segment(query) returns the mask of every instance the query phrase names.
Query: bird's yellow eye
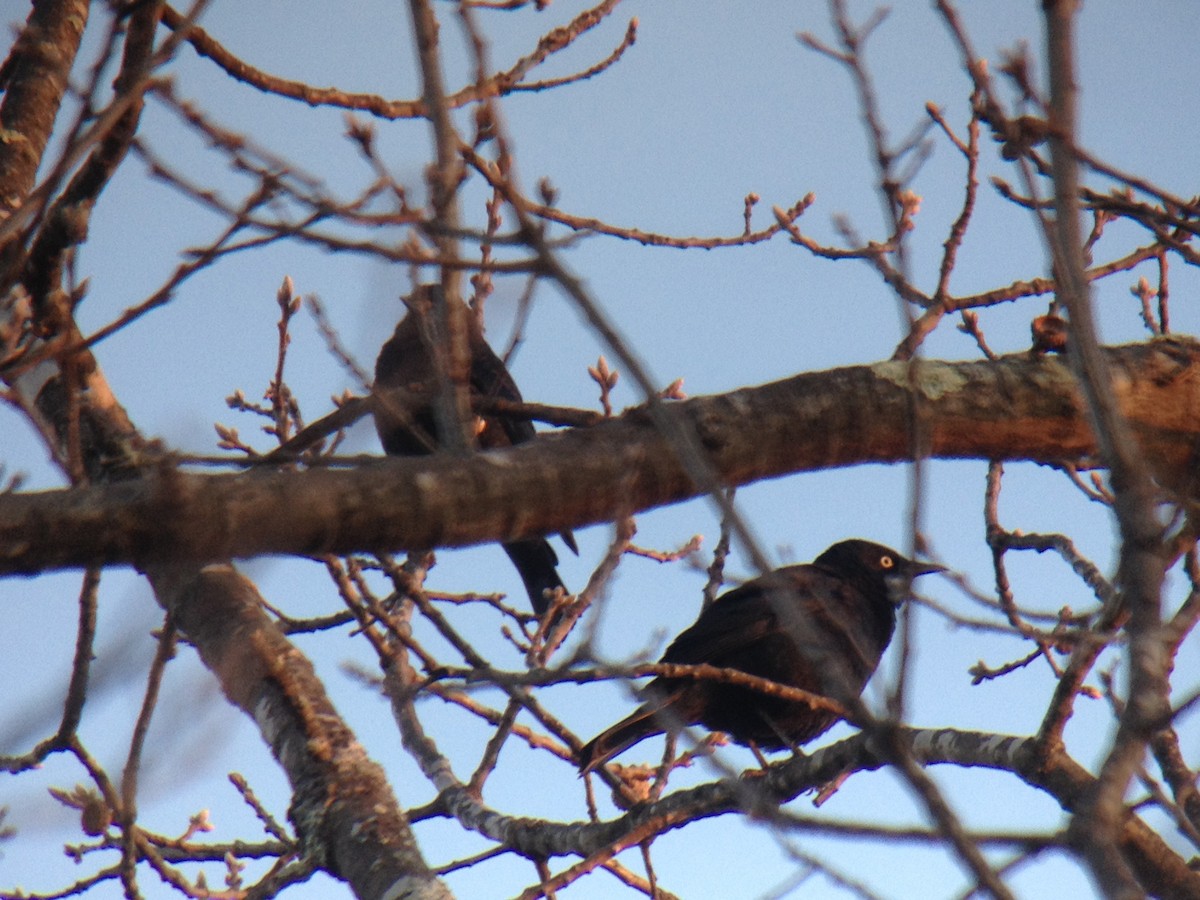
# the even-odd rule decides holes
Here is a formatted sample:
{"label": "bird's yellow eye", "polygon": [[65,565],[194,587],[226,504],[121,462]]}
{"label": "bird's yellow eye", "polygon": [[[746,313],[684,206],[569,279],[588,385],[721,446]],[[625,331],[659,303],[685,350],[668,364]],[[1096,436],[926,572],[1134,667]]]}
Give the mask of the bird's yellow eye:
{"label": "bird's yellow eye", "polygon": [[895,560],[889,555],[884,555],[880,557],[879,564],[880,568],[887,570],[893,568],[895,565]]}

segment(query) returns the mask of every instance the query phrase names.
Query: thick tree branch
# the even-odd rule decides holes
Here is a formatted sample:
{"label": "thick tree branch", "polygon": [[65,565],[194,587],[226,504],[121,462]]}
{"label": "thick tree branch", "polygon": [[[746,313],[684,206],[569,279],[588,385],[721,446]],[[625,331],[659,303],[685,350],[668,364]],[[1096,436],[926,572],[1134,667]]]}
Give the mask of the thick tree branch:
{"label": "thick tree branch", "polygon": [[[157,560],[242,558],[272,553],[314,554],[462,546],[608,521],[617,515],[685,500],[699,493],[667,441],[640,407],[592,428],[569,431],[514,449],[473,455],[384,460],[346,470],[260,471],[238,475],[193,475],[166,463],[136,480],[81,489],[0,496],[0,574],[99,564],[150,564]],[[678,408],[690,419],[721,480],[731,486],[800,471],[903,460],[909,457],[909,364],[886,362],[801,375],[767,385],[684,402]],[[1017,355],[990,362],[922,362],[914,386],[925,395],[930,456],[1079,464],[1094,459],[1096,448],[1075,380],[1062,359]],[[1200,433],[1200,344],[1189,340],[1160,338],[1105,351],[1121,410],[1134,430],[1141,453],[1161,484],[1186,495]]]}
{"label": "thick tree branch", "polygon": [[[845,773],[875,770],[887,765],[891,756],[864,733],[770,767],[761,777],[725,779],[674,792],[657,802],[640,805],[615,819],[597,822],[553,823],[544,820],[509,817],[481,806],[474,821],[481,833],[534,858],[616,851],[701,819],[732,812],[749,812],[768,818],[778,814],[778,806]],[[930,730],[901,728],[893,734],[922,765],[945,764],[1010,771],[1053,797],[1066,811],[1075,811],[1094,788],[1096,779],[1062,750],[1045,758],[1034,739],[946,729]],[[1142,819],[1125,811],[1119,824],[1117,842],[1121,852],[1149,894],[1192,899],[1200,898],[1200,878]]]}
{"label": "thick tree branch", "polygon": [[255,721],[293,786],[293,799],[289,813],[304,839],[308,855],[350,884],[358,897],[407,897],[443,900],[451,895],[425,865],[406,820],[379,766],[372,762],[333,707],[309,662],[283,635],[262,607],[262,601],[253,583],[227,566],[209,566],[197,573],[185,566],[177,579],[164,571],[151,577],[157,595],[172,607],[177,625],[193,640],[206,666],[218,677],[228,698]]}
{"label": "thick tree branch", "polygon": [[0,210],[7,214],[20,205],[31,189],[67,86],[68,77],[88,19],[89,4],[84,0],[35,3],[27,24],[5,64],[9,70],[0,111],[0,130],[7,136],[0,144]]}

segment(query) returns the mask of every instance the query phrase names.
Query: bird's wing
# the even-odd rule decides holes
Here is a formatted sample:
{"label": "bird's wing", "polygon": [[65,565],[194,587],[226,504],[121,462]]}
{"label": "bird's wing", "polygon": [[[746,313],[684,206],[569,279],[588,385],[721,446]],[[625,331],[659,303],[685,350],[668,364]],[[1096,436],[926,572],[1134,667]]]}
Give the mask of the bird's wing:
{"label": "bird's wing", "polygon": [[782,591],[785,602],[789,593],[805,589],[810,581],[824,583],[826,579],[818,577],[806,566],[794,566],[753,580],[724,594],[704,611],[694,624],[679,635],[668,648],[661,661],[668,663],[708,663],[720,666],[725,658],[736,655],[769,636],[780,632],[779,620],[768,592],[774,590]]}
{"label": "bird's wing", "polygon": [[670,697],[660,696],[654,698],[654,702],[641,705],[629,716],[607,729],[582,747],[575,756],[582,775],[593,770],[628,748],[644,739],[689,722],[678,723],[667,711],[660,719],[660,714],[667,710],[670,704]]}
{"label": "bird's wing", "polygon": [[[483,397],[505,400],[518,403],[522,402],[523,398],[513,378],[503,362],[481,336],[472,348],[472,356],[470,380],[472,390]],[[530,440],[536,435],[532,420],[501,415],[498,420],[504,433],[511,444],[519,444]]]}
{"label": "bird's wing", "polygon": [[381,348],[375,367],[375,390],[377,395],[374,417],[377,432],[386,452],[392,456],[425,455],[437,449],[437,433],[427,394],[403,394],[392,389],[409,390],[420,387],[430,376],[430,358],[421,334],[419,316],[409,312],[399,323],[390,339]]}
{"label": "bird's wing", "polygon": [[[472,392],[482,396],[518,403],[524,402],[520,391],[507,367],[481,335],[472,334],[472,358],[470,380]],[[480,446],[486,449],[520,444],[531,440],[537,435],[532,420],[507,416],[493,416],[484,420],[484,427],[478,437]],[[517,551],[528,554],[535,551],[539,559],[534,565],[540,573],[534,580],[547,586],[562,585],[553,567],[557,562],[557,556],[543,540],[544,549]],[[578,556],[578,549],[573,533],[568,529],[560,532],[560,536],[574,554]],[[517,564],[528,587],[530,583],[525,571]],[[506,546],[510,556],[516,561],[511,548]]]}

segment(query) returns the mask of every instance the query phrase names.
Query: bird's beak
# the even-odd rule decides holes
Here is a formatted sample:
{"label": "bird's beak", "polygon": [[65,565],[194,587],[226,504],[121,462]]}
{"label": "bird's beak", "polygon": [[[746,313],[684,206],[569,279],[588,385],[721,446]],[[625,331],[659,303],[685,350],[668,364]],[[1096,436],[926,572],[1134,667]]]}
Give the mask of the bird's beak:
{"label": "bird's beak", "polygon": [[896,606],[900,606],[911,596],[912,580],[922,575],[945,571],[946,567],[937,564],[912,561],[902,571],[898,571],[885,578],[891,601]]}
{"label": "bird's beak", "polygon": [[946,571],[946,567],[935,563],[919,562],[913,562],[910,567],[910,573],[913,578],[923,575],[936,573]]}

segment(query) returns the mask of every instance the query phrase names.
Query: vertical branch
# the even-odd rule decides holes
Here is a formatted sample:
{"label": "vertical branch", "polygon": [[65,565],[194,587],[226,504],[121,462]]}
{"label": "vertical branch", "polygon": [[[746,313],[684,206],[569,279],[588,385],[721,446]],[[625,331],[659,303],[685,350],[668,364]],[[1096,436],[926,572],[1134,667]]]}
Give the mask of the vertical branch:
{"label": "vertical branch", "polygon": [[53,753],[69,750],[75,738],[87,698],[91,665],[94,658],[99,586],[101,575],[101,569],[91,567],[85,571],[78,600],[79,608],[76,642],[70,677],[59,725],[54,735],[39,742],[35,748],[24,755],[15,757],[0,756],[0,771],[14,773],[37,767]]}
{"label": "vertical branch", "polygon": [[144,104],[145,77],[153,54],[153,39],[161,11],[162,2],[141,4],[129,17],[120,71],[113,84],[118,97],[127,100],[123,109],[52,207],[31,248],[24,269],[23,280],[33,299],[35,312],[44,334],[56,334],[72,325],[66,297],[61,295],[62,270],[67,252],[85,239],[92,208],[123,160],[136,133]]}
{"label": "vertical branch", "polygon": [[[838,36],[839,49],[827,47],[809,33],[798,35],[803,43],[847,68],[853,81],[878,178],[878,187],[891,235],[887,252],[895,262],[890,264],[882,252],[871,260],[896,295],[906,334],[892,358],[909,362],[910,479],[908,518],[912,538],[910,552],[925,549],[922,531],[925,473],[924,458],[928,453],[929,431],[923,422],[926,416],[921,392],[917,390],[920,362],[918,354],[922,340],[939,324],[945,313],[944,294],[917,320],[910,307],[915,293],[909,278],[907,239],[920,198],[902,185],[908,180],[896,167],[899,160],[920,145],[917,136],[895,149],[891,148],[874,84],[864,60],[866,41],[887,16],[887,9],[877,9],[862,25],[853,25],[846,0],[829,0],[830,17]],[[900,661],[896,678],[888,690],[887,705],[888,715],[899,722],[903,715],[908,679],[912,622],[907,608],[901,618],[897,642]],[[962,230],[969,215],[972,181],[968,181],[968,203]],[[952,266],[952,244],[948,242],[948,266]]]}
{"label": "vertical branch", "polygon": [[[460,221],[457,194],[463,175],[463,166],[458,150],[459,141],[450,116],[442,74],[438,40],[440,27],[429,0],[409,0],[422,82],[422,98],[425,115],[432,127],[436,162],[427,175],[432,215],[428,229],[442,261],[458,259],[458,241],[454,235]],[[440,443],[446,449],[463,451],[469,443],[466,425],[470,418],[468,387],[470,368],[470,353],[466,307],[459,302],[461,274],[454,265],[444,265],[441,274],[442,294],[434,309],[434,317],[440,332],[439,346],[445,349],[445,366],[437,366],[438,394],[434,404]]]}
{"label": "vertical branch", "polygon": [[1160,634],[1163,567],[1162,529],[1154,516],[1155,490],[1127,423],[1119,412],[1111,380],[1098,345],[1082,251],[1083,239],[1078,201],[1079,184],[1074,139],[1077,118],[1073,26],[1077,0],[1045,0],[1045,9],[1050,80],[1050,143],[1056,214],[1052,245],[1059,296],[1069,313],[1070,364],[1080,383],[1103,460],[1110,473],[1121,540],[1120,563],[1121,599],[1128,615],[1129,667],[1128,702],[1093,794],[1071,823],[1071,836],[1089,860],[1098,883],[1110,898],[1142,896],[1117,848],[1117,837],[1124,818],[1124,793],[1142,759],[1149,737],[1169,720],[1170,710],[1167,696],[1169,660]]}
{"label": "vertical branch", "polygon": [[159,637],[156,653],[148,674],[142,706],[131,735],[129,752],[122,772],[120,818],[123,855],[131,869],[138,860],[137,833],[135,826],[137,815],[137,796],[141,763],[146,738],[153,713],[156,708],[166,665],[175,655],[176,631],[169,612]]}

